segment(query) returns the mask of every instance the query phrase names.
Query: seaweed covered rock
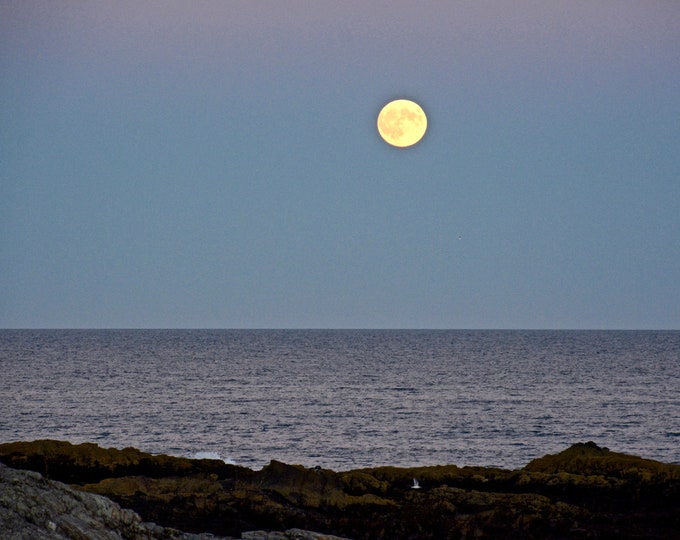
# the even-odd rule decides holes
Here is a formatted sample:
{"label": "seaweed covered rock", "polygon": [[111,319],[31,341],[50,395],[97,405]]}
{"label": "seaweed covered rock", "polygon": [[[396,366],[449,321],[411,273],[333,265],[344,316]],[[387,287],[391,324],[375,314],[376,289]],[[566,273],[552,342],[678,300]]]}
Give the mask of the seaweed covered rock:
{"label": "seaweed covered rock", "polygon": [[187,477],[150,478],[137,476],[105,479],[100,482],[79,486],[84,490],[108,496],[121,504],[135,509],[150,520],[166,523],[176,528],[189,531],[210,530],[220,534],[238,535],[241,531],[259,528],[278,530],[294,528],[335,531],[339,522],[352,522],[351,530],[364,529],[363,522],[368,512],[380,514],[385,506],[396,506],[393,501],[369,493],[357,494],[346,493],[342,475],[332,471],[313,469],[274,461],[250,477],[235,481],[221,479],[214,475],[198,475]]}
{"label": "seaweed covered rock", "polygon": [[364,476],[361,480],[349,474],[340,474],[330,470],[317,468],[311,469],[300,466],[292,466],[273,460],[269,465],[265,467],[254,476],[258,488],[267,491],[276,493],[292,504],[315,508],[331,508],[342,509],[352,506],[367,504],[381,506],[393,504],[389,500],[379,496],[383,484],[368,475]]}
{"label": "seaweed covered rock", "polygon": [[156,478],[168,476],[187,476],[197,474],[216,474],[220,477],[231,478],[252,474],[249,469],[225,463],[221,460],[207,459],[198,460],[164,455],[153,455],[130,447],[122,449],[110,448],[103,448],[93,443],[71,444],[70,442],[51,440],[39,440],[30,442],[16,442],[0,444],[0,461],[13,468],[32,470],[66,483],[81,484],[97,482],[105,478],[141,475]]}
{"label": "seaweed covered rock", "polygon": [[524,467],[524,471],[548,473],[568,473],[584,476],[599,476],[646,481],[657,481],[661,479],[680,479],[680,467],[622,453],[613,452],[590,441],[585,443],[578,443],[555,455],[548,455],[533,460]]}
{"label": "seaweed covered rock", "polygon": [[[441,486],[428,491],[408,494],[403,511],[404,516],[408,516],[408,521],[404,521],[404,531],[397,537],[451,538],[495,538],[518,539],[558,538],[568,533],[572,534],[574,529],[588,517],[588,513],[582,509],[575,506],[553,501],[547,497],[534,494],[517,494],[486,492]],[[426,535],[421,535],[419,531],[427,531]]]}
{"label": "seaweed covered rock", "polygon": [[51,477],[69,481],[82,490],[104,495],[160,525],[197,533],[203,531],[237,537],[247,531],[261,531],[263,535],[278,534],[263,531],[314,530],[357,540],[440,539],[484,538],[560,539],[569,538],[675,539],[680,528],[680,467],[609,451],[592,443],[579,443],[558,454],[538,459],[517,470],[449,465],[407,468],[386,467],[340,472],[273,461],[258,472],[215,461],[154,456],[131,449],[102,449],[94,445],[73,445],[52,441],[0,445],[0,460],[44,472]]}
{"label": "seaweed covered rock", "polygon": [[593,522],[605,521],[609,528],[617,527],[623,537],[638,538],[673,538],[673,531],[680,530],[680,465],[667,464],[631,455],[611,451],[592,442],[576,444],[555,455],[547,455],[532,461],[516,475],[524,490],[528,490],[586,508],[593,514]]}

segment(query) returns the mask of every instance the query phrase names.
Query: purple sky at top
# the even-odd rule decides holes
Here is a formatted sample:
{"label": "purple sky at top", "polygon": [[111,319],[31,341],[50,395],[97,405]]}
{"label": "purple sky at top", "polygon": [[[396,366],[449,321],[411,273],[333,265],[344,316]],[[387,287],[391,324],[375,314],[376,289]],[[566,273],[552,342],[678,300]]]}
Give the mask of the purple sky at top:
{"label": "purple sky at top", "polygon": [[[671,1],[305,2],[54,2],[27,0],[0,3],[0,189],[0,327],[280,327],[679,328],[680,218],[680,4]],[[374,120],[382,104],[396,96],[417,100],[428,114],[429,131],[422,143],[407,151],[389,149],[377,137]]]}
{"label": "purple sky at top", "polygon": [[419,63],[434,69],[450,69],[452,57],[468,64],[493,59],[492,66],[503,71],[529,66],[533,69],[550,69],[567,77],[605,69],[633,74],[637,68],[668,69],[676,60],[675,49],[678,37],[678,13],[674,2],[521,2],[426,2],[415,5],[411,2],[276,2],[200,2],[195,5],[179,2],[121,2],[101,4],[63,1],[58,7],[48,2],[6,2],[3,27],[6,61],[49,61],[51,57],[71,57],[73,70],[103,69],[112,64],[118,69],[141,70],[159,64],[178,71],[209,66],[228,73],[239,67],[235,59],[257,69],[277,66],[282,61],[300,65],[328,56],[331,70],[337,57],[374,67],[374,58],[394,69],[416,67]]}

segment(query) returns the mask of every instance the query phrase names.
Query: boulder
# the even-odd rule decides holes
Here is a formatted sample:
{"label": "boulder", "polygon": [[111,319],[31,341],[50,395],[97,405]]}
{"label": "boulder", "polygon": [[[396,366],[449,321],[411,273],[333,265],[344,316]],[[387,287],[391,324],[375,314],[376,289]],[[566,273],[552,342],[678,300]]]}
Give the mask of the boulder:
{"label": "boulder", "polygon": [[137,539],[160,540],[183,540],[216,539],[213,535],[187,534],[151,523],[144,523],[138,514],[131,510],[125,509],[105,497],[72,489],[63,483],[46,479],[40,473],[11,469],[0,462],[0,528],[3,540],[40,540],[79,539],[102,540]]}

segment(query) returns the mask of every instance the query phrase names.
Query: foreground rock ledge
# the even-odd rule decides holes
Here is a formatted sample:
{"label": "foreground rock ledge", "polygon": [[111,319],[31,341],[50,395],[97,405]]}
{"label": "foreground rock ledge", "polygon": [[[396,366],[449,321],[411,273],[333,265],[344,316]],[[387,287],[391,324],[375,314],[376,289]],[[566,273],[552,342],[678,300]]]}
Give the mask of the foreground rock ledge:
{"label": "foreground rock ledge", "polygon": [[3,539],[29,539],[33,540],[63,538],[111,539],[130,538],[197,540],[209,536],[186,534],[150,523],[144,523],[134,511],[125,509],[105,497],[71,489],[63,483],[47,480],[37,472],[14,470],[0,463],[0,530]]}
{"label": "foreground rock ledge", "polygon": [[[54,503],[38,502],[33,506],[46,509],[41,527],[45,536],[22,536],[26,538],[51,538],[48,521],[61,531],[77,513],[69,504],[80,497],[84,505],[106,508],[106,529],[120,532],[118,536],[84,535],[89,538],[200,538],[199,533],[210,533],[224,537],[274,540],[290,538],[334,538],[307,530],[353,539],[416,539],[511,538],[531,539],[600,538],[677,539],[680,528],[680,467],[610,451],[591,442],[575,444],[561,453],[540,458],[517,470],[476,467],[441,466],[414,468],[383,467],[336,473],[329,470],[307,468],[273,461],[259,472],[214,460],[195,460],[143,453],[133,448],[105,449],[90,443],[74,445],[67,442],[44,440],[0,444],[0,461],[13,468],[35,471],[47,478],[70,484],[78,492],[58,483]],[[47,481],[31,475],[7,481],[14,486]],[[48,518],[61,508],[60,523]],[[82,492],[104,495],[118,504],[107,501]],[[8,502],[0,498],[0,512]],[[0,530],[8,530],[4,522],[0,520]],[[421,489],[412,489],[416,478]]]}

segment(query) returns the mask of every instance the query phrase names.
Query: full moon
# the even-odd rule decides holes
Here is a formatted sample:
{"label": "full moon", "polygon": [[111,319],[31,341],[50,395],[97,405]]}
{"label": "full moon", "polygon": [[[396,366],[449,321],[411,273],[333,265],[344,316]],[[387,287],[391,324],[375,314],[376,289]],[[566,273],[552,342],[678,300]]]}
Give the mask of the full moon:
{"label": "full moon", "polygon": [[427,128],[427,118],[423,110],[419,105],[412,101],[404,99],[399,99],[390,102],[383,107],[378,116],[377,123],[377,128],[380,135],[385,141],[391,145],[398,147],[409,147],[419,142],[425,133]]}

